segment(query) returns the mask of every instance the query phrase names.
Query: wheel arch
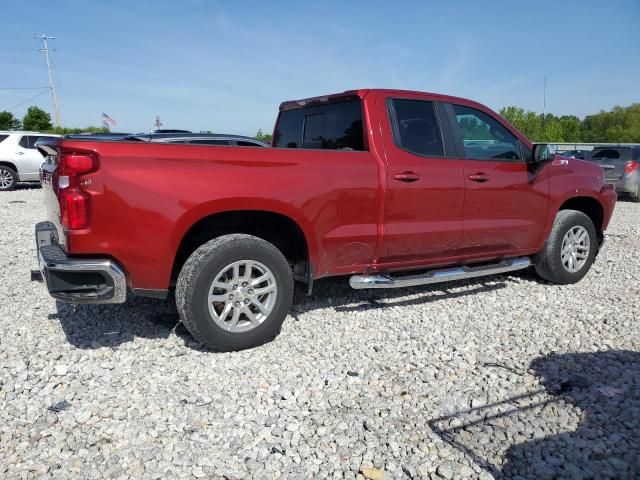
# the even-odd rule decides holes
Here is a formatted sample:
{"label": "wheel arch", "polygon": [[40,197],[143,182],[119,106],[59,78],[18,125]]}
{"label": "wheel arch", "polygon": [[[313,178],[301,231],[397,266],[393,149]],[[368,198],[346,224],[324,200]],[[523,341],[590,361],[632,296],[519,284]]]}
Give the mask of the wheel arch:
{"label": "wheel arch", "polygon": [[558,211],[567,210],[574,210],[582,212],[590,218],[594,225],[598,234],[601,234],[603,230],[604,214],[604,207],[596,198],[589,196],[577,196],[566,199],[558,209]]}
{"label": "wheel arch", "polygon": [[174,284],[182,266],[189,256],[201,245],[212,239],[226,234],[241,233],[252,235],[267,241],[276,246],[292,264],[296,279],[309,282],[313,274],[313,260],[316,249],[316,245],[309,233],[309,229],[302,226],[300,221],[282,210],[258,208],[248,202],[241,202],[247,204],[246,208],[236,209],[221,209],[202,214],[189,222],[175,242],[176,246],[171,274],[171,284]]}
{"label": "wheel arch", "polygon": [[16,164],[12,162],[8,161],[0,160],[0,166],[4,166],[8,167],[12,169],[19,175],[19,173]]}

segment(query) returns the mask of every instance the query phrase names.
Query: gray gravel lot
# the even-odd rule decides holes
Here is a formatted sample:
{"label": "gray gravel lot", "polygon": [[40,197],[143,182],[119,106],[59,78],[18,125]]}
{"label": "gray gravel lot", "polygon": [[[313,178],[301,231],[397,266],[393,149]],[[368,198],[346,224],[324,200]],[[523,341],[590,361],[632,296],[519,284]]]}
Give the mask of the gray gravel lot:
{"label": "gray gravel lot", "polygon": [[640,206],[623,200],[617,205],[606,246],[588,276],[580,284],[559,287],[538,282],[532,272],[401,291],[351,291],[344,278],[317,282],[313,298],[301,298],[274,342],[246,352],[215,354],[200,349],[178,323],[173,303],[135,298],[120,306],[80,306],[76,312],[48,297],[44,285],[28,281],[34,258],[33,225],[45,217],[39,188],[23,188],[0,195],[0,478],[303,478],[410,478],[640,478],[640,267]]}

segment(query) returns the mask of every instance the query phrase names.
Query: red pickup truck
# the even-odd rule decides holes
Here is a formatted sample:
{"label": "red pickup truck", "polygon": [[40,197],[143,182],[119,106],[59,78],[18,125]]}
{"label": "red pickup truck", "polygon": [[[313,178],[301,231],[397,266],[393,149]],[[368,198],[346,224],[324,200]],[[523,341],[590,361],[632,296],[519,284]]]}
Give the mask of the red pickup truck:
{"label": "red pickup truck", "polygon": [[290,308],[295,281],[306,283],[309,293],[315,279],[348,274],[353,288],[389,288],[418,285],[518,270],[533,265],[542,279],[561,284],[577,282],[587,273],[601,245],[617,196],[598,165],[554,155],[548,145],[533,145],[491,109],[472,101],[443,95],[395,90],[355,90],[338,94],[281,103],[271,148],[67,139],[49,139],[38,144],[46,159],[40,171],[49,218],[36,226],[40,272],[52,297],[72,303],[123,303],[128,294],[163,297],[174,291],[181,319],[197,340],[217,351],[251,347],[275,337]]}

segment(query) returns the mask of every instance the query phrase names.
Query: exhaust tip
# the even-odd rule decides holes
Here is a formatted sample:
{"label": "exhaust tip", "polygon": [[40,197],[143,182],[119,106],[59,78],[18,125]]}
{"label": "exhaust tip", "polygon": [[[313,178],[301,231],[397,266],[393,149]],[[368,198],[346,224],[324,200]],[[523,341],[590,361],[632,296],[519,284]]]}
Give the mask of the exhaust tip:
{"label": "exhaust tip", "polygon": [[30,272],[30,280],[32,281],[43,282],[43,278],[41,270],[33,269]]}

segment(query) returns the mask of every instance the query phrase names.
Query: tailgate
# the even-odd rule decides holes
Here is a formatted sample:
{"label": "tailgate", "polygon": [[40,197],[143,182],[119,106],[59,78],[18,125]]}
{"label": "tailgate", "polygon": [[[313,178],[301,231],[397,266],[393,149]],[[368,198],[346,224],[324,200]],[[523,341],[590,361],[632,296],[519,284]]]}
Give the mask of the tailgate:
{"label": "tailgate", "polygon": [[57,241],[63,249],[66,249],[64,230],[60,222],[60,207],[57,195],[58,183],[58,176],[57,172],[59,155],[57,150],[51,146],[47,145],[39,146],[39,150],[45,155],[45,159],[41,166],[40,173],[40,181],[42,186],[44,199],[46,210],[46,220],[56,227],[57,235]]}
{"label": "tailgate", "polygon": [[626,162],[620,159],[595,158],[590,161],[602,167],[605,172],[605,179],[610,182],[617,181],[623,176]]}

